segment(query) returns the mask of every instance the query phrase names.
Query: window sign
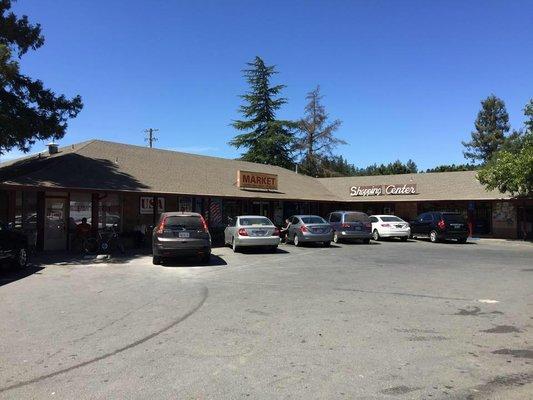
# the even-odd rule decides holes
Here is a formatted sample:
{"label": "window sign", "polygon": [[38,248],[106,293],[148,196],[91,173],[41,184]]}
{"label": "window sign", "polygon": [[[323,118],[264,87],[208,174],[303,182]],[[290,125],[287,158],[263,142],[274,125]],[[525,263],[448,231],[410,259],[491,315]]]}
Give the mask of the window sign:
{"label": "window sign", "polygon": [[[145,196],[147,197],[143,196],[141,197],[140,198],[140,214],[153,214],[154,197]],[[160,213],[164,212],[165,208],[165,201],[164,197],[158,197],[158,205],[157,212]]]}

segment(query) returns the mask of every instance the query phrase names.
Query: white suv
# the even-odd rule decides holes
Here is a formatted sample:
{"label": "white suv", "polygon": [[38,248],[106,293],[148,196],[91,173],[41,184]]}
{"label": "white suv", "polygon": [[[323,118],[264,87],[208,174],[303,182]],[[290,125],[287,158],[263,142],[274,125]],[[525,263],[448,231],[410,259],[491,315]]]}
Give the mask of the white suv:
{"label": "white suv", "polygon": [[371,215],[370,219],[372,226],[372,236],[373,240],[377,241],[385,237],[389,238],[394,237],[400,238],[403,241],[407,241],[411,232],[409,223],[394,215]]}

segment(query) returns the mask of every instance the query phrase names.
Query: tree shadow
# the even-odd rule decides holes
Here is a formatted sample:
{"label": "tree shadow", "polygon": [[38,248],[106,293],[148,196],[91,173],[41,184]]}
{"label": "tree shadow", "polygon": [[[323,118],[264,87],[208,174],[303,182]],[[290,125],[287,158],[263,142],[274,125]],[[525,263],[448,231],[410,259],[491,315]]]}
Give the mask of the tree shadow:
{"label": "tree shadow", "polygon": [[87,157],[74,153],[69,153],[56,157],[34,157],[15,162],[0,169],[0,181],[10,183],[34,186],[54,186],[68,188],[110,190],[124,190],[135,191],[150,188],[131,175],[119,170],[120,166],[119,156],[116,163],[106,159],[96,159]]}
{"label": "tree shadow", "polygon": [[12,269],[4,268],[0,269],[0,286],[3,286],[19,280],[30,276],[34,274],[40,274],[40,271],[45,268],[35,265],[30,265],[23,269],[16,270]]}
{"label": "tree shadow", "polygon": [[211,254],[211,257],[208,263],[204,263],[200,262],[198,258],[193,256],[174,257],[170,258],[165,258],[162,264],[163,267],[205,267],[222,266],[226,266],[227,262],[220,257],[216,255]]}

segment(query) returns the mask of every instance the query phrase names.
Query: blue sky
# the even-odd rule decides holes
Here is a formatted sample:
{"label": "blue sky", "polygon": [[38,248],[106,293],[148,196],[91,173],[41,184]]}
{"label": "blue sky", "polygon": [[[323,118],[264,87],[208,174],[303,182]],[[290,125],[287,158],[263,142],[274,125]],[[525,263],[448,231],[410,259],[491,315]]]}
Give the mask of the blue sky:
{"label": "blue sky", "polygon": [[[19,0],[14,6],[15,12],[27,14],[32,21],[41,23],[46,42],[42,48],[23,57],[22,68],[25,73],[43,80],[48,87],[71,96],[80,93],[86,105],[78,117],[70,122],[68,132],[60,144],[68,144],[95,138],[144,145],[142,130],[149,127],[159,128],[157,147],[227,157],[237,157],[240,152],[226,144],[236,133],[229,123],[238,118],[239,96],[247,87],[240,73],[246,62],[259,55],[269,64],[276,64],[279,72],[274,81],[288,85],[284,93],[289,102],[278,115],[282,118],[297,119],[302,115],[307,92],[320,83],[330,116],[344,121],[337,135],[350,143],[337,151],[359,166],[412,158],[423,169],[440,164],[463,162],[461,140],[468,140],[482,98],[494,93],[506,101],[513,128],[522,126],[522,108],[533,94],[533,1],[226,1],[114,0],[110,1],[52,0]],[[33,150],[41,151],[44,144],[38,143]]]}

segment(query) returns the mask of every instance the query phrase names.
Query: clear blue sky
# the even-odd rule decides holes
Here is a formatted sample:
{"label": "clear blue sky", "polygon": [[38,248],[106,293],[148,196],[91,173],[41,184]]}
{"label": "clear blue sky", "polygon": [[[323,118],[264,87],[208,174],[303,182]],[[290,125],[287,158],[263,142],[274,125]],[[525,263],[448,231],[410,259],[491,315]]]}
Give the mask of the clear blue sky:
{"label": "clear blue sky", "polygon": [[[422,169],[445,163],[463,163],[461,140],[468,140],[482,98],[494,92],[506,102],[513,127],[521,127],[523,106],[533,95],[533,1],[249,1],[19,0],[14,6],[14,11],[42,24],[46,42],[41,49],[25,56],[22,61],[23,72],[42,80],[57,92],[83,96],[85,107],[78,117],[70,122],[68,132],[61,145],[97,138],[144,145],[142,129],[150,127],[159,128],[157,147],[235,158],[240,153],[226,144],[236,133],[229,124],[238,117],[239,96],[247,87],[240,73],[246,62],[258,54],[269,64],[276,64],[279,72],[275,82],[288,85],[284,93],[289,102],[278,115],[289,120],[302,116],[306,93],[320,83],[330,116],[344,121],[338,136],[350,143],[337,150],[358,166],[413,158]],[[43,150],[40,142],[33,150]]]}

